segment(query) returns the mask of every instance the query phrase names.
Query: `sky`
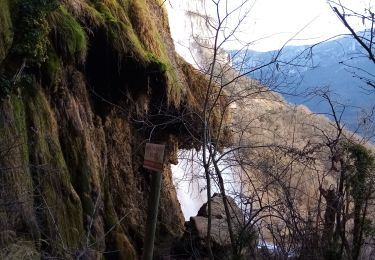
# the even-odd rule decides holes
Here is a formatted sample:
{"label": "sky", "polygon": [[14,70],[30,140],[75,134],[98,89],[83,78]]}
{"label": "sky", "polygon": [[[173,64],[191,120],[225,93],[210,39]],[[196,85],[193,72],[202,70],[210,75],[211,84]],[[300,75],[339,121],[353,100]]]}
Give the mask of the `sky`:
{"label": "sky", "polygon": [[[288,43],[291,45],[296,45],[309,44],[321,41],[337,35],[348,33],[348,30],[344,27],[331,9],[325,0],[249,0],[249,5],[250,11],[238,36],[238,40],[245,42],[249,42],[256,41],[248,48],[260,51],[266,51],[278,49],[292,38],[294,39]],[[174,39],[177,52],[185,58],[189,63],[194,64],[194,59],[191,59],[192,50],[188,48],[188,42],[191,40],[192,34],[206,34],[198,29],[191,30],[192,25],[186,14],[187,9],[194,12],[204,12],[205,8],[199,3],[202,0],[168,0],[167,5],[170,27],[172,35]],[[206,199],[204,196],[200,197],[198,192],[186,182],[176,183],[178,196],[184,214],[187,220],[190,216],[195,216],[199,208]],[[359,12],[363,12],[365,3],[374,5],[375,0],[340,0],[346,5]],[[183,170],[175,166],[173,169],[174,181],[181,178],[184,174]],[[224,47],[228,49],[237,49],[243,47],[238,42],[232,41]],[[208,2],[216,1],[229,2],[230,8],[244,0],[205,0]],[[355,23],[354,28],[359,31],[365,28],[362,24]],[[214,9],[207,7],[207,12],[212,12],[211,15],[215,14]]]}
{"label": "sky", "polygon": [[[347,29],[342,25],[325,0],[258,0],[256,1],[247,1],[246,9],[250,11],[245,19],[241,28],[241,33],[237,34],[238,39],[245,42],[255,42],[249,48],[260,51],[266,51],[280,48],[284,44],[293,38],[288,44],[297,45],[314,43],[336,35],[348,33]],[[181,0],[177,3],[173,0],[169,0],[168,9],[171,21],[170,24],[173,36],[179,38],[186,37],[186,28],[187,24],[183,27],[182,9],[191,8],[197,0]],[[374,6],[373,0],[342,0],[341,2],[353,9],[362,13],[365,6],[371,5]],[[227,0],[229,4],[229,9],[234,8],[244,0]],[[215,8],[209,6],[211,0],[206,0],[206,11],[215,16]],[[238,49],[241,45],[234,41],[224,47],[228,49]],[[365,27],[360,23],[354,23],[355,30],[361,30]],[[193,6],[198,10],[203,11],[205,8]],[[189,1],[191,4],[183,4],[184,1]],[[221,5],[221,13],[224,9],[224,5]],[[185,36],[176,36],[176,34],[182,34]],[[221,0],[222,4],[227,1]],[[232,25],[236,24],[236,21]]]}
{"label": "sky", "polygon": [[[250,19],[247,32],[254,35],[254,39],[270,35],[274,35],[253,48],[260,50],[265,50],[274,49],[285,43],[288,39],[295,38],[290,44],[304,44],[317,42],[339,34],[349,33],[333,12],[325,0],[261,0],[256,3],[252,11],[253,15]],[[364,6],[361,0],[351,0],[344,3],[361,12]],[[357,30],[365,29],[363,25],[353,22]]]}

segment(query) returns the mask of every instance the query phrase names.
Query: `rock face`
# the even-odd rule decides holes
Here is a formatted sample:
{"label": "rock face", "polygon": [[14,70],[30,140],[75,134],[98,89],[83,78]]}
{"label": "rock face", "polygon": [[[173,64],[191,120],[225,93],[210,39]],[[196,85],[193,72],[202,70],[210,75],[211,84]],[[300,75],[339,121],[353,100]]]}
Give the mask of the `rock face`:
{"label": "rock face", "polygon": [[[222,247],[230,247],[230,238],[228,229],[227,224],[227,219],[223,202],[223,196],[219,194],[215,193],[211,199],[212,228],[211,232],[212,242]],[[208,213],[208,207],[206,202],[200,209],[196,217],[190,217],[190,225],[192,225],[193,229],[197,231],[197,235],[200,239],[204,240],[207,235]],[[232,222],[235,228],[235,234],[243,225],[244,217],[241,211],[234,201],[232,197],[226,197],[230,208]]]}
{"label": "rock face", "polygon": [[[207,203],[202,205],[196,217],[191,217],[189,221],[185,223],[186,230],[181,243],[178,243],[176,247],[176,251],[187,258],[191,257],[196,258],[203,257],[207,257],[207,248],[206,243],[208,222]],[[211,224],[211,237],[212,249],[214,256],[218,259],[224,259],[229,258],[231,251],[231,244],[223,200],[223,195],[215,193],[211,198],[212,215]],[[244,226],[244,216],[232,197],[226,197],[227,200],[230,207],[231,217],[235,237],[238,238]]]}
{"label": "rock face", "polygon": [[[174,25],[171,29],[172,36],[174,40],[178,54],[180,55],[191,64],[200,68],[208,68],[212,62],[213,54],[212,46],[214,46],[215,30],[206,21],[216,21],[216,6],[209,1],[197,0],[181,0],[174,2],[166,2],[170,24]],[[216,55],[216,62],[223,65],[231,63],[229,54],[224,49],[220,48],[215,55]]]}
{"label": "rock face", "polygon": [[[174,161],[178,147],[193,146],[186,141],[186,131],[181,123],[176,121],[160,126],[167,118],[180,116],[182,111],[188,114],[197,108],[192,80],[196,78],[192,69],[175,55],[166,15],[158,0],[109,0],[93,1],[77,0],[47,1],[15,1],[5,0],[0,2],[0,253],[0,259],[19,259],[26,255],[32,259],[45,258],[76,259],[137,259],[142,253],[147,204],[150,188],[151,173],[142,167],[144,144],[149,141],[167,144],[156,239],[156,254],[166,250],[163,244],[181,235],[183,228],[183,217],[171,178],[170,163]],[[185,118],[193,122],[194,118]]]}

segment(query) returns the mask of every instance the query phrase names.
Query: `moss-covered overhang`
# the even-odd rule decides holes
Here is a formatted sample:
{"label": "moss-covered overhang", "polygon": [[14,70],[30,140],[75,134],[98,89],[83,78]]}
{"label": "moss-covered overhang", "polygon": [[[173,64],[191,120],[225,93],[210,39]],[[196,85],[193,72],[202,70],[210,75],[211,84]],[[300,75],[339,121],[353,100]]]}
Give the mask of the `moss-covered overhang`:
{"label": "moss-covered overhang", "polygon": [[[62,63],[67,64],[86,65],[86,59],[91,47],[96,39],[97,33],[104,37],[107,43],[105,47],[110,50],[100,50],[104,52],[113,52],[116,56],[115,64],[121,74],[121,61],[126,60],[124,65],[137,64],[137,70],[153,75],[158,74],[158,80],[163,81],[158,86],[164,87],[165,96],[169,105],[178,106],[181,98],[181,85],[176,74],[175,66],[173,65],[174,53],[165,43],[163,33],[169,34],[166,19],[166,14],[159,2],[154,0],[127,0],[123,1],[115,0],[86,1],[66,0],[58,1],[34,0],[16,1],[10,7],[8,0],[0,0],[0,57],[1,67],[10,60],[20,60],[12,67],[12,72],[16,72],[25,57],[28,67],[47,68],[49,73]],[[7,73],[2,70],[3,79],[10,80],[12,74],[7,66]],[[149,88],[149,86],[134,86],[134,88]]]}
{"label": "moss-covered overhang", "polygon": [[[162,132],[170,132],[184,140],[198,138],[200,133],[202,106],[208,79],[176,55],[169,30],[167,16],[160,0],[30,0],[18,1],[0,0],[1,9],[0,14],[0,93],[3,97],[13,91],[16,86],[20,86],[17,81],[28,80],[35,77],[41,81],[43,86],[55,91],[55,87],[60,79],[61,71],[72,65],[85,74],[89,89],[98,102],[94,102],[99,114],[111,109],[111,103],[127,110],[128,114],[147,115],[153,127],[174,118],[173,122],[160,128]],[[215,128],[215,118],[222,116],[219,112],[212,119],[212,127]]]}

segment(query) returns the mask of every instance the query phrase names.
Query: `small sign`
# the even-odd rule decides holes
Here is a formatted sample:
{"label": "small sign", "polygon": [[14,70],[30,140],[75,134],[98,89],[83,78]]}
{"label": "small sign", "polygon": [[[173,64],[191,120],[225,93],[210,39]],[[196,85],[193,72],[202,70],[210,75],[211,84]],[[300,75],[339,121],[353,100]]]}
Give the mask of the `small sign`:
{"label": "small sign", "polygon": [[165,145],[146,143],[144,159],[144,163],[143,167],[147,168],[147,169],[155,171],[160,172],[163,170],[163,166],[164,156]]}

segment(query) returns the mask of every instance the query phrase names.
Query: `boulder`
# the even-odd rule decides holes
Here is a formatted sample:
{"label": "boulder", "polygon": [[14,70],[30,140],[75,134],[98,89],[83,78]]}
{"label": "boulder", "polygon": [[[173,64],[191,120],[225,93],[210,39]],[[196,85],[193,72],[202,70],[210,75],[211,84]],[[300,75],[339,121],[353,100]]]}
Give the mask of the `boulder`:
{"label": "boulder", "polygon": [[[208,221],[208,207],[206,201],[199,210],[197,216],[191,218],[185,224],[186,229],[182,239],[176,244],[175,253],[179,255],[184,255],[188,258],[201,259],[207,256],[208,252],[206,244]],[[212,251],[217,258],[226,259],[229,255],[231,251],[231,244],[225,211],[223,200],[223,195],[216,193],[211,198],[211,239]],[[232,223],[235,236],[238,236],[244,226],[244,216],[240,208],[236,204],[233,198],[226,196],[230,210]]]}
{"label": "boulder", "polygon": [[[226,219],[225,208],[224,209],[223,197],[220,193],[215,193],[211,198],[211,212],[212,218],[223,219],[221,218]],[[241,209],[238,207],[233,198],[226,196],[226,199],[230,208],[231,217],[234,218],[238,218],[238,221],[239,220],[243,219],[243,215]],[[204,203],[200,209],[199,210],[197,216],[208,217],[208,203]]]}

